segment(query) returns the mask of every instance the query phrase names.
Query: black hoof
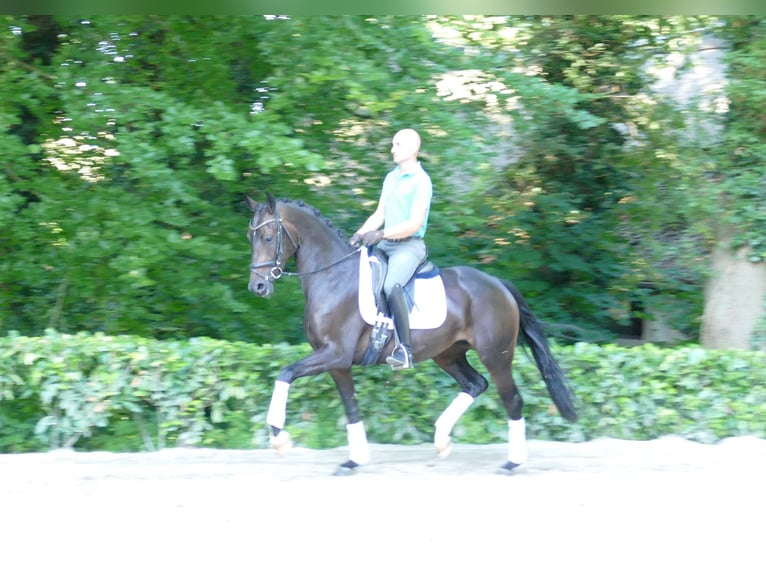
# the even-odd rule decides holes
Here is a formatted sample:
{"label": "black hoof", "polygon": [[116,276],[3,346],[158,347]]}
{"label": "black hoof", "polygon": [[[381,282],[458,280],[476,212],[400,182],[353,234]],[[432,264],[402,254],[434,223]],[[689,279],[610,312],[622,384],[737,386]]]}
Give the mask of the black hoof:
{"label": "black hoof", "polygon": [[350,460],[338,466],[333,475],[336,476],[350,476],[356,473],[359,466],[358,464]]}
{"label": "black hoof", "polygon": [[521,465],[516,463],[509,461],[502,466],[498,469],[497,473],[503,475],[509,475],[513,474],[514,469]]}

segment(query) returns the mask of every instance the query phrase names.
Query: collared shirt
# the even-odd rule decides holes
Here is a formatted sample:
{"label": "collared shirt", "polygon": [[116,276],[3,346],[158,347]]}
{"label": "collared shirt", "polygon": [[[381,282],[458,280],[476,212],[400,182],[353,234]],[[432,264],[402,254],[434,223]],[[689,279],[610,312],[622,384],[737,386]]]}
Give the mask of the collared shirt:
{"label": "collared shirt", "polygon": [[426,232],[432,194],[432,184],[429,176],[418,162],[416,168],[411,172],[404,172],[398,166],[387,174],[383,183],[382,194],[385,204],[385,211],[384,215],[386,229],[410,220],[413,209],[426,207],[426,216],[422,226],[413,236],[423,238]]}

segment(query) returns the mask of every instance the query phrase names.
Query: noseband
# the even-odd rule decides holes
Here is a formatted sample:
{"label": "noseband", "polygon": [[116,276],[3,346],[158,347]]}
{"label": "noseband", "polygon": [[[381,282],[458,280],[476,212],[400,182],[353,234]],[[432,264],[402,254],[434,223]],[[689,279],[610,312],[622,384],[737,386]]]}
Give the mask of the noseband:
{"label": "noseband", "polygon": [[[271,219],[254,226],[252,220],[249,226],[249,230],[253,233],[253,238],[255,238],[255,232],[265,225],[272,223],[277,223],[277,241],[275,253],[275,258],[270,261],[250,265],[250,271],[267,281],[276,280],[282,276],[283,272],[282,266],[283,262],[281,261],[282,255],[283,229],[296,251],[298,244],[283,223],[279,211],[275,207],[275,217]],[[264,267],[270,267],[267,275],[262,274],[258,269]]]}

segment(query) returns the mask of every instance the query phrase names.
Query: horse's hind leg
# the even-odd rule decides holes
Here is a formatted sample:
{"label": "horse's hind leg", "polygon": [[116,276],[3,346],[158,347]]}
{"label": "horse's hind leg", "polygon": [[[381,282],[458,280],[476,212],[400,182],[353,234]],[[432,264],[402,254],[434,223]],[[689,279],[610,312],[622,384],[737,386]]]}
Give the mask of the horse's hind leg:
{"label": "horse's hind leg", "polygon": [[332,369],[330,373],[335,382],[343,403],[347,418],[347,435],[349,451],[349,459],[336,469],[335,475],[347,475],[353,473],[361,465],[370,461],[370,453],[364,423],[360,418],[351,369]]}
{"label": "horse's hind leg", "polygon": [[465,348],[446,353],[434,358],[435,362],[446,372],[452,376],[460,385],[462,390],[448,406],[435,423],[434,445],[440,457],[447,457],[451,451],[451,433],[454,426],[459,419],[471,405],[475,399],[488,388],[488,381],[468,363],[465,353]]}
{"label": "horse's hind leg", "polygon": [[504,353],[490,357],[486,356],[481,357],[483,363],[487,368],[492,379],[495,384],[508,415],[508,456],[507,461],[498,472],[509,473],[515,468],[526,461],[527,455],[525,421],[522,415],[523,400],[514,381],[512,371],[513,349]]}

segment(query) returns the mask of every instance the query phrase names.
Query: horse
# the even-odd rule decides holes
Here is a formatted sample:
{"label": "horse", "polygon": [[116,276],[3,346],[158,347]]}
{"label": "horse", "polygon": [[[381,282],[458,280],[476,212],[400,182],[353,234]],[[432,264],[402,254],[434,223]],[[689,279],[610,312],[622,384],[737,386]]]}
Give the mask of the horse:
{"label": "horse", "polygon": [[[292,445],[289,433],[285,430],[286,408],[290,386],[296,379],[328,372],[334,381],[343,403],[347,420],[348,459],[337,467],[335,475],[351,475],[370,460],[369,444],[356,399],[352,365],[360,365],[368,354],[372,326],[363,319],[358,306],[360,265],[359,248],[353,247],[340,231],[316,209],[301,200],[278,199],[268,192],[264,203],[245,197],[252,214],[247,235],[252,250],[248,288],[253,294],[266,298],[272,295],[276,281],[287,275],[299,278],[305,298],[304,330],[313,352],[282,369],[275,380],[266,420],[270,428],[270,445],[281,454]],[[446,318],[438,328],[412,330],[412,350],[415,364],[430,359],[459,383],[460,391],[435,422],[434,445],[439,456],[447,456],[452,448],[451,433],[455,424],[477,397],[488,389],[489,383],[467,360],[466,353],[473,348],[494,383],[507,413],[508,427],[507,459],[499,469],[498,473],[509,474],[527,459],[525,419],[522,415],[523,400],[513,378],[512,367],[517,340],[529,349],[559,414],[571,423],[577,420],[573,392],[566,377],[551,351],[541,324],[515,285],[470,266],[439,268],[447,301]],[[376,363],[382,363],[395,343],[389,341]],[[296,272],[285,271],[285,265],[293,257]]]}

